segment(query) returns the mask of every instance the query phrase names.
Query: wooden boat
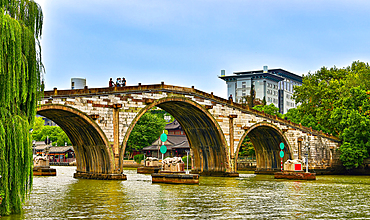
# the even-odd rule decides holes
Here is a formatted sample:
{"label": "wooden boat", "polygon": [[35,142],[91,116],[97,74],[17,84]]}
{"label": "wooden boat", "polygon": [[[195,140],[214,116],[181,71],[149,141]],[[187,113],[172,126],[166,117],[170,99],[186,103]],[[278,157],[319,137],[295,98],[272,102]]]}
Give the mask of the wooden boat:
{"label": "wooden boat", "polygon": [[277,172],[274,174],[274,178],[277,179],[283,179],[300,180],[316,180],[316,173],[297,172],[288,171],[284,171],[282,172]]}
{"label": "wooden boat", "polygon": [[153,173],[151,174],[152,178],[152,183],[159,183],[180,184],[199,184],[199,175],[197,174],[186,174],[184,170],[184,163],[183,163],[181,158],[179,157],[176,157],[172,158],[166,158],[163,162],[163,166],[162,164],[163,169],[157,173]]}
{"label": "wooden boat", "polygon": [[45,167],[34,167],[33,170],[33,175],[36,176],[56,176],[56,170],[55,168]]}
{"label": "wooden boat", "polygon": [[161,183],[180,184],[199,184],[199,175],[197,174],[186,174],[183,172],[161,172],[157,173],[153,173],[151,174],[152,178],[152,183]]}
{"label": "wooden boat", "polygon": [[146,174],[158,173],[160,171],[161,167],[155,166],[145,166],[143,167],[138,167],[137,169],[137,173]]}

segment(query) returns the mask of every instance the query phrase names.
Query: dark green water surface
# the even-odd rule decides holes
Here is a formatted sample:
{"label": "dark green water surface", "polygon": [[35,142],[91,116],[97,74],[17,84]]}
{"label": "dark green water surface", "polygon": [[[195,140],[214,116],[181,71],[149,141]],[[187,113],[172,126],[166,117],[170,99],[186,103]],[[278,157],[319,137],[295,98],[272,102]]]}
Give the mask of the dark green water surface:
{"label": "dark green water surface", "polygon": [[127,181],[112,181],[73,179],[74,167],[57,167],[57,177],[34,177],[33,191],[25,205],[23,214],[5,217],[1,219],[137,219],[370,219],[370,176],[318,176],[316,181],[301,181],[275,180],[271,175],[258,175],[243,173],[237,178],[200,177],[200,185],[186,185],[152,184],[150,175],[136,173],[136,169],[127,169],[123,172],[127,175]]}

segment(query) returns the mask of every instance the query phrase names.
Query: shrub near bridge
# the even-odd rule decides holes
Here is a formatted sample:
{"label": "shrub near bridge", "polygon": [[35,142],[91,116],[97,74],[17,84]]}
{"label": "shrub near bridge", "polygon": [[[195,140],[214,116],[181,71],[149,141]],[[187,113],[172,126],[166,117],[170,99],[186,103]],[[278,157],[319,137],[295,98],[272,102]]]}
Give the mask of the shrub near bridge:
{"label": "shrub near bridge", "polygon": [[144,161],[144,154],[138,154],[133,157],[133,158],[136,163],[140,164],[143,159]]}
{"label": "shrub near bridge", "polygon": [[302,103],[295,109],[290,109],[285,116],[290,120],[296,123],[300,123],[305,126],[331,134],[340,137],[342,141],[340,148],[340,159],[343,165],[348,169],[356,168],[362,165],[365,158],[369,157],[370,147],[370,67],[368,63],[356,61],[349,66],[340,69],[335,66],[329,69],[324,67],[314,73],[310,73],[303,77],[303,82],[302,86],[294,87],[295,91],[294,96],[296,103]]}
{"label": "shrub near bridge", "polygon": [[189,165],[187,163],[187,159],[188,157],[187,156],[183,156],[182,159],[183,163],[184,161],[185,167],[187,167],[191,166],[191,158],[189,155],[189,161],[188,159]]}

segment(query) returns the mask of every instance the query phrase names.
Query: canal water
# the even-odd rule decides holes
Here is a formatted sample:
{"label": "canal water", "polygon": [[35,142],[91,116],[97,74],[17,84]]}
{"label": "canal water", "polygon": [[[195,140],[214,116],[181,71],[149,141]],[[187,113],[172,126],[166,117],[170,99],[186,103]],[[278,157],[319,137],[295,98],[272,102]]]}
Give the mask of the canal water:
{"label": "canal water", "polygon": [[24,206],[24,211],[21,215],[3,216],[2,219],[104,219],[370,219],[370,177],[360,176],[318,176],[316,181],[300,181],[276,180],[270,175],[258,175],[243,173],[237,178],[200,177],[200,185],[186,185],[152,184],[150,174],[137,174],[135,169],[126,169],[127,181],[113,181],[74,179],[75,167],[55,167],[57,171],[57,177],[34,177],[33,190],[29,199]]}

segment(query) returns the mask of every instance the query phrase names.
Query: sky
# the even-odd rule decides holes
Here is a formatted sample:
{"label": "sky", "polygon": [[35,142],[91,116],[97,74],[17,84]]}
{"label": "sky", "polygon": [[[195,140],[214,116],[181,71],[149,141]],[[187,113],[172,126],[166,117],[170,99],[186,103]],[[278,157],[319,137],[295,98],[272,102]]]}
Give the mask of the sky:
{"label": "sky", "polygon": [[358,60],[365,62],[370,62],[370,1],[348,0],[263,0],[259,1],[251,0],[139,0],[35,0],[43,8],[44,20],[41,44],[42,50],[42,60],[45,67],[45,88],[50,91],[55,87],[59,89],[70,89],[71,78],[78,77],[86,78],[87,84],[89,88],[107,87],[109,78],[125,77],[128,85],[164,83],[170,85],[191,87],[226,98],[227,94],[226,82],[218,78],[221,70],[226,70],[226,75],[232,75],[233,72],[247,70],[261,70],[265,64],[269,68],[281,68],[299,75],[317,71],[322,67],[345,67]]}

